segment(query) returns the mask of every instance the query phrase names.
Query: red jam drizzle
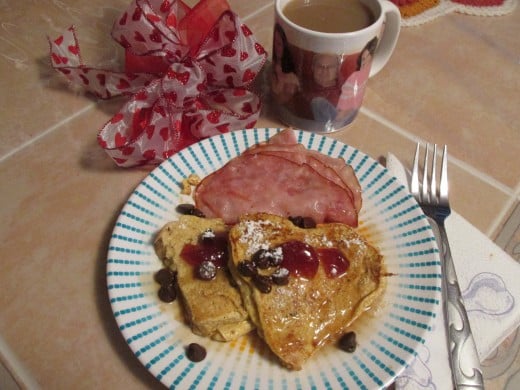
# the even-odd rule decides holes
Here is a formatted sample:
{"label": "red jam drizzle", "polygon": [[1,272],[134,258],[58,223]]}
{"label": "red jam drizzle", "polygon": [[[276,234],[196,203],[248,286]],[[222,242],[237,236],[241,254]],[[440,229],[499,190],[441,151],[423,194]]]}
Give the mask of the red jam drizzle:
{"label": "red jam drizzle", "polygon": [[332,278],[336,278],[341,276],[346,273],[350,265],[349,261],[339,249],[335,248],[320,248],[316,249],[306,243],[299,241],[290,241],[281,245],[283,258],[281,266],[289,270],[290,274],[294,276],[300,276],[309,279],[313,278],[317,272],[320,262],[322,263],[327,277]]}
{"label": "red jam drizzle", "polygon": [[316,250],[319,259],[322,263],[324,267],[326,275],[330,278],[335,278],[345,274],[351,263],[346,258],[341,251],[336,248],[321,248]]}
{"label": "red jam drizzle", "polygon": [[185,244],[180,255],[186,262],[195,267],[199,266],[204,261],[212,261],[218,268],[222,267],[226,264],[228,257],[228,238],[226,233],[219,233],[217,232],[213,238],[209,240],[201,240],[196,244]]}
{"label": "red jam drizzle", "polygon": [[300,241],[289,241],[281,245],[283,258],[281,266],[289,270],[290,273],[295,276],[300,276],[311,280],[315,275],[318,269],[319,261],[316,251],[312,246]]}

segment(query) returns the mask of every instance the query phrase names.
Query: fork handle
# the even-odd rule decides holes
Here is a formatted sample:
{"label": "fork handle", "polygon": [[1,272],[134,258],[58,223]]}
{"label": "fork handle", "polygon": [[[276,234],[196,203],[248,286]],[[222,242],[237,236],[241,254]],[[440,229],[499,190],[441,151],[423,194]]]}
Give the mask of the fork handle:
{"label": "fork handle", "polygon": [[439,230],[441,250],[441,254],[443,258],[442,265],[443,280],[444,284],[443,289],[443,306],[447,331],[450,364],[452,371],[452,376],[455,389],[484,389],[483,378],[478,355],[474,339],[471,330],[467,313],[465,309],[461,292],[458,282],[446,231],[443,223],[437,223]]}

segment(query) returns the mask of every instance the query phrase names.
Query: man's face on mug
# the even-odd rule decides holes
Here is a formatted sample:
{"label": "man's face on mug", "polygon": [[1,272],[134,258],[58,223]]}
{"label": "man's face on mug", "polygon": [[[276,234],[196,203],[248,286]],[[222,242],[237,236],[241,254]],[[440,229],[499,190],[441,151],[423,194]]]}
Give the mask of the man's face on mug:
{"label": "man's face on mug", "polygon": [[337,57],[333,55],[321,54],[317,54],[313,60],[313,73],[314,81],[323,88],[335,86],[338,74],[338,61]]}

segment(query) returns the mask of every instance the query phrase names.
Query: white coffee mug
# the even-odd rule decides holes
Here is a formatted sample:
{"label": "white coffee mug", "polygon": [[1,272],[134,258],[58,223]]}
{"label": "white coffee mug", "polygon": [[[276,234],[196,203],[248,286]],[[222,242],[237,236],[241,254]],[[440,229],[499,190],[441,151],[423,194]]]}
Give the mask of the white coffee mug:
{"label": "white coffee mug", "polygon": [[399,10],[393,3],[387,0],[358,0],[368,7],[373,17],[373,22],[367,26],[355,31],[347,32],[320,32],[303,27],[290,20],[284,13],[284,7],[292,0],[275,0],[275,23],[273,37],[272,68],[270,74],[270,90],[275,110],[280,119],[286,124],[293,127],[316,132],[331,132],[336,131],[351,123],[357,114],[362,103],[367,79],[379,72],[385,66],[394,50],[400,31],[401,18]]}

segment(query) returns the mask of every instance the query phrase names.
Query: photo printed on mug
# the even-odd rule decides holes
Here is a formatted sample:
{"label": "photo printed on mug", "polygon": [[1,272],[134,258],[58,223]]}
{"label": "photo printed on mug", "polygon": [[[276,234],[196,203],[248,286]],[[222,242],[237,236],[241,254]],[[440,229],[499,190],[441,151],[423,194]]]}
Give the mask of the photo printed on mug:
{"label": "photo printed on mug", "polygon": [[[372,38],[359,53],[344,55],[332,53],[317,53],[299,48],[288,43],[283,29],[280,24],[276,24],[274,31],[272,65],[271,91],[276,104],[281,105],[287,110],[286,115],[293,118],[300,117],[292,121],[301,122],[303,128],[327,127],[331,131],[341,128],[349,124],[355,117],[363,101],[366,83],[369,77],[371,61],[378,42],[378,37]],[[293,58],[298,58],[297,63]]]}
{"label": "photo printed on mug", "polygon": [[[383,4],[382,0],[276,0],[276,15],[273,33],[272,64],[269,83],[273,103],[278,116],[285,124],[306,130],[321,132],[333,132],[345,127],[353,121],[362,105],[368,79],[386,63],[395,45],[400,23],[398,8]],[[387,23],[387,13],[397,15]],[[391,35],[386,32],[388,26],[393,27]]]}

